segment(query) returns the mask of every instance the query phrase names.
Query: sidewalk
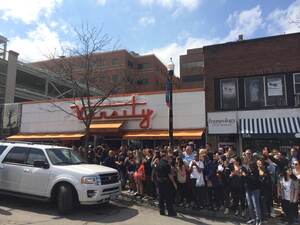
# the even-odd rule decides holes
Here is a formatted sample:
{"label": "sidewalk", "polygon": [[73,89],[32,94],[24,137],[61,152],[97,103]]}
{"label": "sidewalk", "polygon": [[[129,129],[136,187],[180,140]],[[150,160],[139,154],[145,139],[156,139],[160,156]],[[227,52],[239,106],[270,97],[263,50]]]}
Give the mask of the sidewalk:
{"label": "sidewalk", "polygon": [[[240,215],[236,216],[231,213],[227,215],[224,214],[224,211],[216,211],[204,209],[199,210],[199,209],[186,208],[182,207],[176,207],[176,212],[184,214],[194,216],[209,218],[215,218],[228,221],[233,221],[241,223],[245,223],[247,220],[247,218]],[[121,195],[118,197],[117,201],[119,201],[123,203],[132,205],[132,204],[140,206],[153,208],[158,210],[158,201],[154,199],[148,198],[142,199],[139,197],[137,197],[130,193],[126,191],[123,191]],[[283,224],[283,223],[280,219],[281,210],[277,207],[278,208],[275,208],[276,217],[274,218],[269,219],[268,221],[264,222],[264,224],[271,224],[275,225],[278,224]]]}

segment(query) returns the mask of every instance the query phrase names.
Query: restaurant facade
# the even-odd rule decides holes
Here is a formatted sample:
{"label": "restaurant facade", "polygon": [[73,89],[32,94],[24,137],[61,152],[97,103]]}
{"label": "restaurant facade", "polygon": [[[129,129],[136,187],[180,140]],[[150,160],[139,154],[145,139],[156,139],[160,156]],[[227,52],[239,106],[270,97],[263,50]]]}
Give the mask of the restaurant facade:
{"label": "restaurant facade", "polygon": [[[90,143],[95,145],[103,143],[107,143],[114,146],[118,146],[122,144],[130,144],[147,146],[151,146],[168,143],[169,108],[165,102],[165,92],[151,92],[143,93],[116,95],[110,97],[101,104],[95,114],[91,126],[91,138]],[[19,132],[8,137],[9,140],[35,141],[42,142],[54,142],[70,144],[72,143],[81,144],[85,136],[84,115],[84,109],[80,103],[80,100],[66,99],[67,100],[51,102],[49,101],[30,102],[22,104]],[[204,132],[205,130],[205,93],[203,89],[190,89],[188,90],[176,90],[173,94],[174,134],[175,143],[180,141],[193,141],[200,146],[205,144]],[[97,96],[92,101],[97,102]]]}

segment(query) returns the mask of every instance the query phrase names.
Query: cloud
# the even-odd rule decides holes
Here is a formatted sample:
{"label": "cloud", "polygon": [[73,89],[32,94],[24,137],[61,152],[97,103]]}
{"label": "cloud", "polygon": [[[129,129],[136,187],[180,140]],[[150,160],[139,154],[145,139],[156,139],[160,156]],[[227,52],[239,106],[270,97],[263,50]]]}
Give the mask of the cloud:
{"label": "cloud", "polygon": [[253,36],[257,30],[263,26],[263,21],[261,8],[258,4],[257,6],[251,9],[242,11],[240,12],[237,11],[232,14],[228,16],[227,22],[230,26],[232,28],[229,33],[224,39],[224,42],[236,40],[237,39],[239,34],[243,34],[244,36],[249,37]]}
{"label": "cloud", "polygon": [[278,34],[289,33],[299,32],[300,30],[300,0],[296,0],[286,9],[277,9],[272,12],[268,15],[267,20],[269,23],[267,29],[268,29],[268,33],[272,35]]}
{"label": "cloud", "polygon": [[155,24],[156,21],[154,17],[150,16],[144,16],[145,17],[141,17],[139,20],[139,23],[144,26],[146,26],[150,25]]}
{"label": "cloud", "polygon": [[263,26],[263,21],[262,14],[260,6],[257,6],[251,9],[239,12],[235,12],[228,17],[227,22],[231,28],[228,34],[223,37],[205,38],[197,38],[190,36],[192,35],[183,31],[179,33],[178,40],[181,41],[185,38],[185,42],[181,45],[176,42],[171,43],[161,48],[154,49],[147,53],[152,53],[158,56],[158,57],[166,66],[169,62],[171,56],[175,65],[175,75],[179,76],[180,67],[179,58],[180,55],[186,54],[187,49],[200,48],[204,46],[220,43],[237,40],[239,34],[242,34],[248,37],[252,36],[259,28]]}
{"label": "cloud", "polygon": [[179,3],[185,8],[186,8],[191,11],[194,10],[200,5],[201,1],[199,0],[178,0]]}
{"label": "cloud", "polygon": [[96,0],[96,3],[99,5],[104,6],[107,2],[107,0]]}
{"label": "cloud", "polygon": [[9,44],[9,48],[19,53],[20,53],[20,59],[24,60],[27,62],[37,61],[45,59],[52,53],[55,51],[59,54],[61,51],[61,46],[66,44],[59,39],[59,35],[44,23],[39,23],[35,29],[27,33],[26,37],[22,38],[18,36],[11,38]]}
{"label": "cloud", "polygon": [[49,17],[53,12],[55,8],[61,4],[63,0],[0,0],[0,18],[6,20],[12,19],[15,20],[20,20],[25,23],[29,24],[39,19],[39,17],[44,16]]}
{"label": "cloud", "polygon": [[196,9],[202,2],[202,0],[139,0],[142,5],[148,6],[152,6],[154,5],[169,9],[176,8],[184,8],[190,11],[192,11]]}
{"label": "cloud", "polygon": [[144,54],[155,54],[166,66],[169,62],[171,56],[175,66],[175,75],[179,77],[179,70],[180,72],[179,63],[179,56],[185,54],[187,49],[196,48],[201,48],[201,47],[219,42],[219,39],[206,39],[189,37],[183,45],[179,45],[178,43],[174,42],[163,47],[154,49]]}

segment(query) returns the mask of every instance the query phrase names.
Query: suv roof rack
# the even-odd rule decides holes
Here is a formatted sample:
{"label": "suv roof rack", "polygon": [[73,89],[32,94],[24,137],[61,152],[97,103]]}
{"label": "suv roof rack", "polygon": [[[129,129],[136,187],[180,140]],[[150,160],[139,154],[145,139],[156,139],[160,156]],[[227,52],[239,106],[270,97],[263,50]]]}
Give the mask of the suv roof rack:
{"label": "suv roof rack", "polygon": [[32,142],[20,141],[16,141],[4,140],[0,140],[0,142],[4,143],[2,142],[7,143],[16,143],[29,144],[35,144]]}
{"label": "suv roof rack", "polygon": [[[57,146],[61,146],[57,143],[49,142],[36,142],[20,141],[16,141],[4,140],[0,140],[0,143],[10,143],[15,144],[13,143],[17,144],[20,143],[18,144],[22,144],[35,145],[33,144],[40,145],[48,145]],[[62,145],[61,147],[63,147]]]}

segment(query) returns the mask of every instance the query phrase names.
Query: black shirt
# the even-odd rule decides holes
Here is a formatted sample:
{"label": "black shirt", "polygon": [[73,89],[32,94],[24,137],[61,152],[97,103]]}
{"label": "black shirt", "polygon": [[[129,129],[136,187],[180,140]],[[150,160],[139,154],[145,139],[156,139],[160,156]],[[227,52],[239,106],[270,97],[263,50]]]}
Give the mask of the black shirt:
{"label": "black shirt", "polygon": [[157,176],[160,178],[168,178],[169,174],[171,174],[171,168],[167,160],[163,159],[160,159],[160,160],[157,167]]}
{"label": "black shirt", "polygon": [[115,162],[115,157],[107,157],[104,161],[103,165],[111,168],[118,169],[117,166],[117,164]]}
{"label": "black shirt", "polygon": [[146,162],[144,163],[145,169],[145,173],[146,177],[151,177],[152,171],[151,163],[152,161],[152,157],[148,158],[146,158]]}

